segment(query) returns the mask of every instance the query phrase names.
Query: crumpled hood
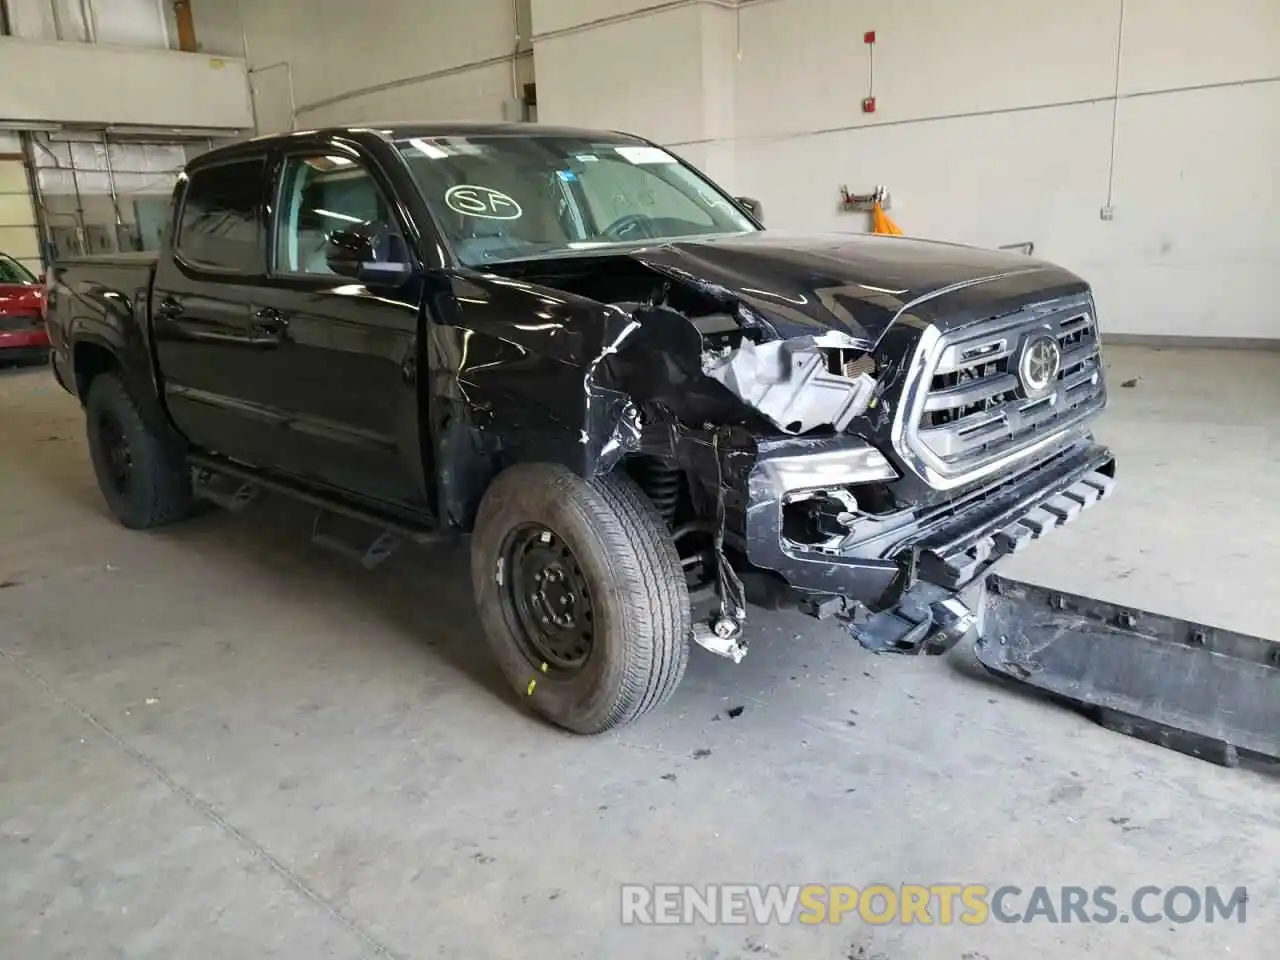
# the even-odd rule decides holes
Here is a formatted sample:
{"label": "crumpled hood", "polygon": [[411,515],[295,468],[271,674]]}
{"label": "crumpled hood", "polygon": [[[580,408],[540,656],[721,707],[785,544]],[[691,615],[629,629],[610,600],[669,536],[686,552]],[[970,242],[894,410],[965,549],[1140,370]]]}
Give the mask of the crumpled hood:
{"label": "crumpled hood", "polygon": [[833,328],[873,345],[902,316],[948,329],[988,318],[1031,303],[1090,290],[1080,278],[1056,266],[1018,254],[947,243],[863,234],[796,235],[775,230],[750,234],[677,241],[631,251],[631,256],[655,271],[750,306],[784,337],[811,335]]}

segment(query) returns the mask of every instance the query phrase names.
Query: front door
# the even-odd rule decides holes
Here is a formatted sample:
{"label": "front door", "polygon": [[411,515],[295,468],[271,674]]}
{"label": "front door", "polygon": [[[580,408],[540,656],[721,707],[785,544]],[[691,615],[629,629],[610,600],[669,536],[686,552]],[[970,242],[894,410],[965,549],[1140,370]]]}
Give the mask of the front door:
{"label": "front door", "polygon": [[412,279],[388,286],[360,282],[335,274],[326,261],[328,235],[336,230],[372,226],[383,238],[381,255],[403,263],[413,259],[389,192],[362,157],[346,144],[328,144],[321,148],[296,148],[277,163],[269,244],[269,279],[254,301],[258,321],[273,324],[280,330],[278,347],[254,355],[260,402],[281,414],[289,432],[282,467],[311,481],[378,500],[425,507],[417,359],[422,280],[415,270]]}

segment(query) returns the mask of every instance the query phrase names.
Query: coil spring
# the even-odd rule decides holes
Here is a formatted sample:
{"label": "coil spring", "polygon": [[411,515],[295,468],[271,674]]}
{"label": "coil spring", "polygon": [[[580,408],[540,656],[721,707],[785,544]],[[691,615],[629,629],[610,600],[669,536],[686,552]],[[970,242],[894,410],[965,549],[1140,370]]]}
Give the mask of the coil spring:
{"label": "coil spring", "polygon": [[675,518],[678,506],[681,483],[681,472],[676,468],[657,460],[650,460],[645,462],[636,480],[667,524],[671,525]]}

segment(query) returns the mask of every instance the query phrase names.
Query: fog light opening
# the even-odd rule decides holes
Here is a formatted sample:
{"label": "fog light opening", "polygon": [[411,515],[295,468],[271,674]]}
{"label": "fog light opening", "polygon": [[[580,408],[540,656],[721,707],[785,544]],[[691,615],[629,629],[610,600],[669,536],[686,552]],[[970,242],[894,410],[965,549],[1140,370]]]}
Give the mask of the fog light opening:
{"label": "fog light opening", "polygon": [[858,501],[847,488],[795,492],[782,505],[782,537],[789,544],[800,549],[836,552],[849,537],[857,522],[860,512]]}

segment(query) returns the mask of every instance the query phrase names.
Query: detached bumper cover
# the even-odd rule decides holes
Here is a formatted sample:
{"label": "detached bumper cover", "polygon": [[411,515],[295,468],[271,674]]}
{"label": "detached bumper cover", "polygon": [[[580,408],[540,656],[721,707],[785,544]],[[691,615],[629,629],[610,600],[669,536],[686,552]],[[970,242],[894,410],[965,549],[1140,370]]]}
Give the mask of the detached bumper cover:
{"label": "detached bumper cover", "polygon": [[975,651],[982,664],[991,672],[1036,688],[1085,710],[1105,727],[1230,767],[1250,756],[1280,761],[1280,642],[991,576],[982,608],[980,635]]}

